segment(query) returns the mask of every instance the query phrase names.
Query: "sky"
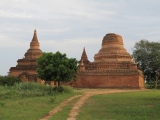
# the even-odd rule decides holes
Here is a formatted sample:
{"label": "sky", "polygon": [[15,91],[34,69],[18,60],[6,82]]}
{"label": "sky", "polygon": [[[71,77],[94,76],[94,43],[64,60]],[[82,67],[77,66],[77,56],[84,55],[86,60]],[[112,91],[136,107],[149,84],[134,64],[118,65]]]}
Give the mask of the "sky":
{"label": "sky", "polygon": [[0,0],[0,75],[7,75],[9,71],[10,67],[15,67],[17,64],[17,60],[23,58],[25,53],[29,48],[30,43],[32,39],[34,30],[36,29],[38,38],[40,45],[40,49],[44,52],[55,52],[59,51],[62,53],[66,53],[68,58],[75,58],[78,60],[80,60],[82,53],[84,47],[85,47],[88,58],[91,62],[94,61],[93,57],[100,50],[103,37],[108,33],[115,33],[121,35],[123,38],[124,46],[131,55],[136,42],[145,39],[151,41],[160,41],[160,0]]}

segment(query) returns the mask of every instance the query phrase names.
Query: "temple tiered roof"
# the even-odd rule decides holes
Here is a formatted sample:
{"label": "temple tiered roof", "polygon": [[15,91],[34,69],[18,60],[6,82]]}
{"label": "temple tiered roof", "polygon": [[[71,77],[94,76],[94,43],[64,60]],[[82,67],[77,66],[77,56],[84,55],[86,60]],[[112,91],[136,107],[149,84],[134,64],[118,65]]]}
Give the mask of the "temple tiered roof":
{"label": "temple tiered roof", "polygon": [[37,34],[36,30],[34,30],[34,34],[31,42],[30,43],[30,47],[25,54],[25,58],[23,59],[36,59],[41,56],[42,52],[39,47],[40,47],[37,36]]}
{"label": "temple tiered roof", "polygon": [[[34,30],[34,34],[32,39],[30,43],[30,47],[24,55],[24,58],[20,59],[17,60],[17,64],[16,67],[11,67],[10,70],[9,75],[14,76],[21,77],[22,75],[26,75],[26,77],[32,76],[32,80],[34,75],[34,79],[36,79],[35,77],[37,76],[36,73],[37,75],[36,70],[37,66],[36,59],[40,57],[42,55],[42,51],[40,50],[40,46],[38,41],[37,34],[36,30]],[[28,80],[31,78],[27,78]]]}

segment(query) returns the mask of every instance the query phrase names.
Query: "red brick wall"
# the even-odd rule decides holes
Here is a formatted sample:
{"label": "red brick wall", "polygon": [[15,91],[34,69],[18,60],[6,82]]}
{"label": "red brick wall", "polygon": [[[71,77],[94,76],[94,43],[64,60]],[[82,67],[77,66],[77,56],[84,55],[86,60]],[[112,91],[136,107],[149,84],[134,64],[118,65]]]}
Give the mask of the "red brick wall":
{"label": "red brick wall", "polygon": [[85,88],[83,87],[90,88],[143,88],[144,86],[144,81],[143,76],[139,75],[130,75],[126,76],[128,75],[122,76],[124,75],[114,76],[100,76],[96,75],[92,76],[81,76],[83,75],[76,77],[78,78],[77,81],[74,82],[74,81],[69,84],[73,86],[74,87],[78,87]]}
{"label": "red brick wall", "polygon": [[[24,72],[23,70],[13,70],[11,71],[10,71],[9,75],[11,76],[20,77],[18,76]],[[25,70],[25,73],[26,72],[30,75],[32,75],[37,74],[36,70]],[[28,82],[29,81],[28,78],[24,77],[20,79],[23,81],[21,82]],[[37,78],[37,82],[40,83],[44,83],[44,81],[43,81],[39,78]]]}

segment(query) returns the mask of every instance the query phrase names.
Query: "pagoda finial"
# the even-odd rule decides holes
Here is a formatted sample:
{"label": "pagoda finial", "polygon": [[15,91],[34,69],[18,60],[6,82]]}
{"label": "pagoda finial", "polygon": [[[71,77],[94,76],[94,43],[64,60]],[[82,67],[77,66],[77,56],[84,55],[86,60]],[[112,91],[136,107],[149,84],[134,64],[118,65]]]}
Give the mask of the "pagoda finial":
{"label": "pagoda finial", "polygon": [[87,58],[86,51],[85,52],[85,47],[84,47],[82,55],[81,59],[82,57],[82,59]]}
{"label": "pagoda finial", "polygon": [[34,33],[32,40],[30,44],[30,48],[33,49],[39,49],[39,44],[37,36],[37,32],[35,28]]}
{"label": "pagoda finial", "polygon": [[81,60],[80,61],[84,60],[83,61],[84,65],[87,61],[88,64],[89,61],[85,50],[85,46],[82,53]]}
{"label": "pagoda finial", "polygon": [[35,27],[33,38],[33,40],[37,40],[37,32]]}
{"label": "pagoda finial", "polygon": [[86,53],[85,48],[84,46],[83,53]]}

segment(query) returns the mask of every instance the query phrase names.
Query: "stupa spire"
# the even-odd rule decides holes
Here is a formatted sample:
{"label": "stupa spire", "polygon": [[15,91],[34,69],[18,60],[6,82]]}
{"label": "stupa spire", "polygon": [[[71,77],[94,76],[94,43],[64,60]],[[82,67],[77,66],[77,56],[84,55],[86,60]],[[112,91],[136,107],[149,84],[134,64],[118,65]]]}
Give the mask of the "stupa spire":
{"label": "stupa spire", "polygon": [[34,33],[32,40],[33,42],[33,40],[38,41],[37,36],[37,32],[35,28]]}
{"label": "stupa spire", "polygon": [[88,60],[87,54],[86,53],[85,48],[84,46],[83,52],[81,58],[81,60],[85,60],[83,61]]}
{"label": "stupa spire", "polygon": [[30,49],[39,49],[39,44],[37,36],[37,32],[35,28],[32,40],[30,44]]}
{"label": "stupa spire", "polygon": [[37,58],[41,56],[42,52],[39,47],[40,47],[37,36],[37,32],[35,28],[34,32],[33,37],[30,43],[30,47],[25,54],[25,58],[29,59],[28,58],[30,59],[33,58]]}
{"label": "stupa spire", "polygon": [[85,46],[82,53],[81,60],[78,62],[82,63],[82,60],[84,64],[91,62],[89,61],[85,50]]}

